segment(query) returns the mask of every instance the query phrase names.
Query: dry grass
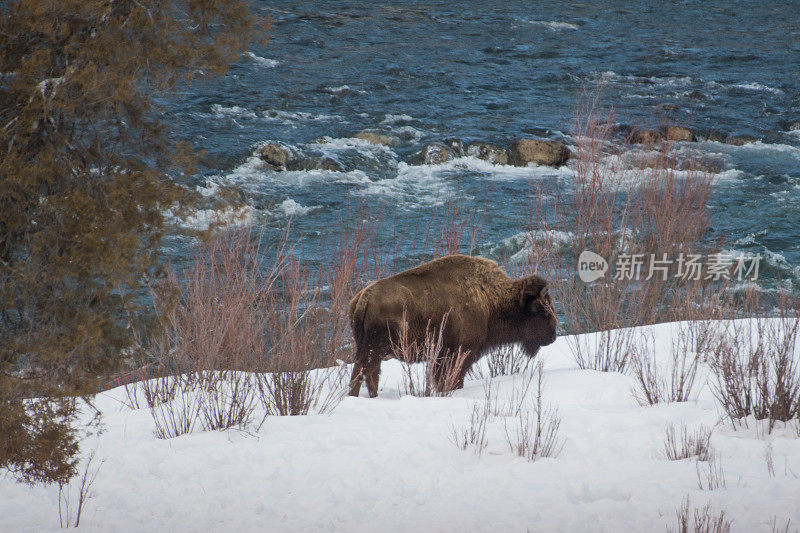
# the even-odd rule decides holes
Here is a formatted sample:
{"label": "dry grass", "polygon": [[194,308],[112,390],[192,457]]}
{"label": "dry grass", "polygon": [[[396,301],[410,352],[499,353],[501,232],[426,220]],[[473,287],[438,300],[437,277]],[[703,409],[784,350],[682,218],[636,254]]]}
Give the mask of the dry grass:
{"label": "dry grass", "polygon": [[764,457],[768,473],[770,477],[775,477],[774,456],[774,452],[773,447],[771,441],[766,445]]}
{"label": "dry grass", "polygon": [[[302,257],[282,244],[270,259],[258,248],[259,237],[242,228],[217,234],[202,242],[184,269],[169,269],[165,282],[153,288],[160,326],[139,337],[138,354],[155,369],[156,376],[125,387],[131,407],[146,405],[150,408],[159,438],[169,438],[201,429],[246,428],[257,421],[256,412],[260,407],[265,414],[289,415],[330,410],[345,393],[342,365],[335,362],[348,356],[349,325],[346,310],[353,287],[360,286],[358,259],[368,231],[361,225],[333,250],[333,267],[313,271]],[[315,286],[327,286],[325,294]]]}
{"label": "dry grass", "polygon": [[464,427],[458,427],[453,424],[451,439],[456,446],[463,451],[471,448],[479,457],[489,443],[486,436],[487,428],[487,424],[490,418],[489,401],[484,401],[483,403],[475,402],[472,407],[469,423]]}
{"label": "dry grass", "polygon": [[542,457],[556,457],[560,452],[564,443],[558,435],[561,420],[556,409],[544,403],[544,385],[543,364],[539,361],[535,370],[524,372],[520,378],[513,381],[510,393],[506,401],[501,402],[492,378],[484,379],[484,398],[482,402],[475,402],[472,407],[469,423],[464,427],[453,425],[451,439],[458,448],[465,450],[472,448],[479,456],[488,445],[487,430],[489,422],[494,418],[502,418],[505,440],[511,452],[532,462]]}
{"label": "dry grass", "polygon": [[771,531],[774,533],[790,533],[791,529],[791,519],[782,520],[775,516],[771,519]]}
{"label": "dry grass", "polygon": [[721,488],[726,488],[726,481],[724,471],[721,463],[721,459],[719,455],[713,453],[709,453],[706,461],[696,461],[695,465],[697,475],[698,487],[702,490],[712,491]]}
{"label": "dry grass", "polygon": [[[456,389],[463,385],[461,380],[466,371],[465,365],[469,364],[470,352],[459,349],[454,352],[443,348],[443,332],[447,324],[447,314],[438,325],[428,321],[424,340],[410,339],[408,323],[404,315],[397,338],[391,340],[393,356],[401,362],[403,369],[402,380],[399,386],[400,394],[422,397],[439,396],[449,396]],[[423,371],[419,372],[418,363],[424,365]]]}
{"label": "dry grass", "polygon": [[599,331],[591,335],[572,335],[567,337],[567,343],[579,368],[599,370],[606,372],[623,372],[627,369],[634,350],[635,335],[633,330],[629,328],[611,329]]}
{"label": "dry grass", "polygon": [[694,458],[698,461],[710,461],[714,454],[714,450],[710,443],[710,439],[712,431],[702,426],[690,433],[686,425],[682,424],[678,435],[674,426],[669,424],[666,431],[665,446],[665,452],[667,459],[675,461],[690,458]]}
{"label": "dry grass", "polygon": [[[93,464],[95,459],[96,451],[92,451],[87,458],[77,489],[77,494],[73,494],[71,484],[63,483],[59,483],[58,503],[59,517],[59,523],[61,528],[80,527],[80,521],[88,501],[96,496],[92,489],[96,478],[104,461],[95,467]],[[76,507],[73,507],[73,498],[77,498]]]}
{"label": "dry grass", "polygon": [[721,511],[717,514],[713,512],[711,504],[707,504],[703,509],[696,508],[692,510],[688,495],[682,505],[676,512],[677,518],[677,528],[668,527],[668,531],[678,533],[729,533],[732,524],[732,520],[728,519],[725,512]]}
{"label": "dry grass", "polygon": [[[652,405],[663,402],[685,402],[694,399],[698,372],[703,355],[702,350],[705,343],[706,328],[704,322],[688,322],[680,324],[677,337],[671,338],[670,359],[660,365],[657,356],[657,342],[652,332],[640,334],[635,344],[631,361],[631,370],[637,381],[637,387],[634,391],[634,396],[640,405]],[[668,365],[668,369],[663,368],[664,364]]]}
{"label": "dry grass", "polygon": [[[518,409],[511,429],[507,419],[504,428],[507,442],[512,452],[532,462],[543,457],[556,457],[563,447],[563,442],[558,435],[561,420],[558,414],[558,409],[544,404],[543,391],[544,378],[543,373],[543,364],[539,362],[536,369],[536,385],[530,405],[526,408]],[[524,398],[525,392],[520,396]]]}

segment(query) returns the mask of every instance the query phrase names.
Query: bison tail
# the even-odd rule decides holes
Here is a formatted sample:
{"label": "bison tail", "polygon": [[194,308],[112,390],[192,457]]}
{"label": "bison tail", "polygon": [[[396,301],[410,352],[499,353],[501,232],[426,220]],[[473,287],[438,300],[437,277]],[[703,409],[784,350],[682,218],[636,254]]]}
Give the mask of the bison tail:
{"label": "bison tail", "polygon": [[357,296],[357,300],[351,308],[350,317],[352,329],[357,349],[364,346],[365,330],[365,320],[367,304],[367,298],[363,291]]}

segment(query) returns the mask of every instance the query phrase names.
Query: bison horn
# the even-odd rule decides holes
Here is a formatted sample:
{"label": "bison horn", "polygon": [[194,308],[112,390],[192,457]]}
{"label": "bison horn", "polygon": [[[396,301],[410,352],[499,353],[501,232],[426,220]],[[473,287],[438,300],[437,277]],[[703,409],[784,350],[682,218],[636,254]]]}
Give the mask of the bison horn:
{"label": "bison horn", "polygon": [[540,290],[539,297],[539,298],[543,298],[547,296],[549,293],[548,288],[549,287],[545,286]]}

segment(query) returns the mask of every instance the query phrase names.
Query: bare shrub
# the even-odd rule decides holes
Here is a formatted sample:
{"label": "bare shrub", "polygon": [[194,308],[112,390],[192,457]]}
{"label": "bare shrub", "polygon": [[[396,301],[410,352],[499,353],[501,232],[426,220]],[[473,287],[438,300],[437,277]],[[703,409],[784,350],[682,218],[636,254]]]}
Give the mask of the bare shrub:
{"label": "bare shrub", "polygon": [[345,362],[351,359],[351,336],[348,308],[350,298],[364,285],[363,272],[369,263],[376,277],[385,274],[387,266],[381,253],[372,243],[375,221],[355,208],[355,217],[348,206],[347,218],[341,222],[342,231],[334,245],[325,248],[329,259],[314,266],[303,258],[302,251],[279,248],[275,264],[282,266],[276,274],[276,289],[269,294],[264,314],[268,346],[256,377],[261,402],[268,414],[283,415],[301,415],[331,411],[345,395],[347,384]]}
{"label": "bare shrub", "polygon": [[274,290],[277,277],[282,268],[282,263],[269,270],[264,270],[256,237],[247,228],[226,231],[210,237],[200,244],[188,265],[179,271],[169,270],[168,284],[157,295],[166,338],[161,340],[160,365],[180,371],[213,370],[242,370],[254,368],[258,356],[264,353],[266,341],[263,325],[265,305]]}
{"label": "bare shrub", "polygon": [[[693,392],[702,355],[697,349],[704,341],[703,330],[691,323],[680,323],[678,335],[671,338],[670,357],[666,362],[669,366],[668,370],[664,370],[657,357],[657,344],[652,331],[642,333],[634,346],[631,369],[637,380],[637,387],[634,391],[634,396],[640,405],[651,405],[663,402],[685,402],[694,398]],[[668,378],[663,374],[668,374]]]}
{"label": "bare shrub", "polygon": [[515,415],[513,429],[509,429],[508,419],[504,427],[507,442],[512,452],[533,462],[540,457],[556,457],[560,452],[563,446],[563,441],[557,436],[561,421],[558,413],[558,409],[545,405],[543,398],[543,365],[540,361],[537,365],[536,387],[530,408],[521,410]]}
{"label": "bare shrub", "polygon": [[800,318],[793,307],[780,302],[779,316],[775,318],[753,317],[732,322],[718,332],[710,362],[715,378],[713,389],[714,395],[734,424],[743,423],[746,417],[752,416],[757,420],[767,420],[770,433],[778,421],[785,422],[800,418],[800,359],[798,337],[800,330]]}
{"label": "bare shrub", "polygon": [[726,487],[726,481],[723,468],[721,463],[721,459],[718,454],[710,453],[706,461],[698,461],[695,463],[698,483],[698,487],[702,490],[713,490]]}
{"label": "bare shrub", "polygon": [[573,335],[567,337],[567,342],[571,349],[578,368],[599,370],[606,372],[624,372],[628,366],[634,347],[634,331],[628,327],[621,329],[610,329],[584,335]]}
{"label": "bare shrub", "polygon": [[[528,268],[559,282],[553,284],[554,298],[560,305],[565,333],[572,335],[590,332],[603,332],[598,338],[570,341],[570,348],[579,366],[604,371],[624,371],[630,361],[631,346],[625,333],[609,333],[618,329],[673,320],[685,313],[700,314],[693,309],[693,300],[682,296],[688,292],[710,297],[713,281],[677,272],[675,264],[665,266],[664,258],[674,260],[682,254],[703,254],[719,248],[719,243],[708,241],[710,227],[708,207],[715,170],[700,155],[682,150],[679,155],[670,141],[648,147],[650,158],[658,159],[658,164],[642,168],[624,155],[640,149],[621,145],[613,139],[613,116],[598,119],[597,98],[589,98],[576,112],[574,157],[569,161],[573,175],[568,189],[560,184],[550,190],[546,181],[535,186],[532,195]],[[610,267],[605,276],[591,283],[585,283],[574,274],[582,251],[592,251],[605,259]]]}
{"label": "bare shrub", "polygon": [[[331,364],[333,355],[327,352],[330,338],[341,336],[341,327],[340,313],[327,312],[320,307],[321,295],[311,284],[311,274],[306,264],[299,258],[287,253],[281,260],[283,266],[276,283],[279,289],[268,298],[265,322],[269,344],[257,378],[257,386],[262,405],[267,413],[281,416],[304,415],[313,411],[325,389],[326,381],[324,372],[314,370]],[[329,319],[333,329],[328,339],[320,323]]]}
{"label": "bare shrub", "polygon": [[[348,310],[350,300],[366,283],[366,275],[370,272],[374,280],[390,273],[394,266],[389,264],[385,253],[373,240],[380,221],[371,214],[375,206],[363,206],[348,207],[345,217],[339,224],[342,232],[331,246],[323,245],[324,254],[330,259],[320,261],[313,276],[309,265],[303,268],[302,263],[309,263],[301,256],[294,260],[292,267],[285,273],[295,280],[288,284],[295,291],[302,290],[303,305],[308,309],[306,336],[313,331],[310,340],[320,351],[319,358],[324,361],[324,366],[331,366],[338,360],[349,361],[351,356],[351,334]],[[290,303],[289,307],[294,309],[294,304]],[[287,301],[294,302],[290,296]]]}
{"label": "bare shrub", "polygon": [[[139,397],[143,398],[146,406],[152,409],[156,405],[169,402],[173,400],[180,389],[181,381],[180,377],[160,376],[152,379],[148,379],[131,384],[130,405],[138,405]],[[126,385],[126,394],[128,389]]]}
{"label": "bare shrub", "polygon": [[173,397],[169,391],[154,387],[154,384],[144,387],[143,382],[147,381],[151,378],[156,366],[155,362],[151,362],[146,365],[127,375],[116,380],[115,384],[118,385],[121,383],[125,396],[121,403],[130,409],[140,409],[146,407],[151,407],[156,403],[160,401],[167,401]]}
{"label": "bare shrub", "polygon": [[464,452],[471,447],[479,457],[488,444],[486,435],[487,429],[487,424],[490,417],[490,409],[488,400],[481,403],[477,402],[473,402],[469,423],[464,427],[459,427],[453,424],[451,439],[454,444]]}
{"label": "bare shrub", "polygon": [[688,495],[682,505],[676,512],[678,524],[675,528],[669,527],[667,531],[679,533],[729,533],[732,524],[732,520],[728,519],[724,511],[720,511],[719,514],[714,513],[710,503],[701,509],[696,508],[692,510]]}
{"label": "bare shrub", "polygon": [[668,424],[666,432],[665,447],[666,457],[670,460],[680,460],[694,457],[698,461],[710,461],[714,454],[714,450],[710,443],[710,439],[712,431],[702,426],[690,433],[686,425],[681,424],[680,434],[676,433],[676,429],[672,424]]}
{"label": "bare shrub", "polygon": [[[200,421],[200,396],[196,388],[199,382],[194,375],[181,374],[174,376],[164,376],[151,380],[161,384],[154,386],[160,389],[173,391],[171,397],[165,401],[156,402],[149,408],[155,426],[154,433],[158,438],[167,439],[191,433]],[[150,387],[149,382],[142,387]]]}
{"label": "bare shrub", "polygon": [[150,408],[156,428],[154,433],[161,438],[169,438],[190,432],[198,426],[208,430],[244,427],[251,423],[256,401],[255,381],[244,372],[257,368],[260,356],[266,352],[267,341],[263,325],[265,305],[273,291],[278,268],[264,271],[259,256],[259,248],[249,230],[240,228],[216,234],[201,242],[187,266],[179,270],[167,269],[167,276],[163,283],[151,286],[159,323],[145,335],[137,334],[137,350],[155,369],[156,377],[138,382],[133,393],[128,392],[129,404],[138,405],[141,397]]}
{"label": "bare shrub", "polygon": [[679,326],[678,336],[671,339],[671,367],[670,378],[669,401],[678,402],[690,401],[696,397],[693,393],[702,356],[702,351],[706,342],[705,331],[691,323],[684,323]]}
{"label": "bare shrub", "polygon": [[343,365],[338,365],[333,367],[312,369],[288,370],[286,366],[282,366],[283,370],[257,375],[257,385],[262,405],[268,415],[285,416],[306,415],[310,413],[323,413],[328,412],[335,408],[344,396],[347,372],[347,368]]}
{"label": "bare shrub", "polygon": [[[454,352],[443,349],[443,334],[448,318],[446,313],[439,324],[431,324],[430,320],[426,326],[425,340],[410,339],[408,323],[404,314],[402,322],[396,339],[390,339],[392,347],[393,356],[401,362],[403,368],[402,381],[399,385],[400,394],[422,397],[439,396],[449,396],[457,388],[463,384],[461,381],[466,371],[465,367],[469,362],[470,351],[462,351],[460,347]],[[424,371],[419,373],[417,363],[424,364]]]}
{"label": "bare shrub", "polygon": [[258,374],[258,384],[261,400],[266,412],[272,415],[283,416],[307,415],[314,407],[317,396],[316,392],[323,384],[314,378],[309,371],[303,369],[295,371],[285,370],[264,374]]}
{"label": "bare shrub", "polygon": [[252,422],[255,409],[258,403],[254,376],[247,372],[226,370],[228,371],[207,371],[202,373],[202,379],[198,382],[200,422],[204,430],[221,430],[235,428],[244,429]]}
{"label": "bare shrub", "polygon": [[294,250],[287,249],[284,238],[271,256],[260,251],[258,236],[243,228],[213,234],[201,243],[186,267],[179,270],[169,269],[166,282],[153,287],[159,327],[139,336],[138,354],[154,368],[155,377],[126,388],[129,405],[149,405],[156,425],[156,434],[165,438],[180,435],[199,427],[206,429],[244,428],[253,423],[255,409],[260,403],[266,414],[294,415],[327,410],[337,404],[344,394],[341,359],[349,358],[349,322],[346,314],[350,296],[361,283],[360,266],[371,229],[360,217],[357,222],[346,221],[344,234],[330,250],[330,263],[313,266]]}
{"label": "bare shrub", "polygon": [[656,353],[655,339],[651,331],[642,334],[640,339],[636,342],[633,351],[631,369],[633,374],[637,381],[637,388],[633,390],[634,397],[640,405],[653,405],[666,401],[669,394],[668,386],[662,372],[659,368]]}
{"label": "bare shrub", "polygon": [[[59,512],[59,523],[61,528],[79,527],[81,518],[87,502],[96,496],[92,490],[96,477],[104,461],[101,461],[99,465],[93,468],[96,450],[90,453],[87,459],[80,479],[80,483],[77,488],[77,494],[73,494],[71,483],[58,482],[59,490],[58,498]],[[77,496],[77,508],[73,508],[73,498]]]}
{"label": "bare shrub", "polygon": [[462,450],[472,449],[479,457],[488,444],[488,440],[486,436],[488,423],[493,416],[504,416],[497,413],[499,409],[497,392],[492,379],[484,379],[484,397],[482,402],[474,402],[471,409],[469,423],[465,426],[452,425],[451,441]]}

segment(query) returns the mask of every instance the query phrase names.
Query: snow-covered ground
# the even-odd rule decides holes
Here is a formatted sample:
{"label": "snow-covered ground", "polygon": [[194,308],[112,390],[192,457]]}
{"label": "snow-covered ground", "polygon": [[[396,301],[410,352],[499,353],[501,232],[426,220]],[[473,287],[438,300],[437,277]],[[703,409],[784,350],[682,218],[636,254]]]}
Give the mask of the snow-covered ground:
{"label": "snow-covered ground", "polygon": [[[451,439],[453,427],[467,425],[474,402],[483,402],[486,383],[474,379],[449,398],[400,397],[401,366],[396,360],[384,363],[379,398],[345,398],[331,414],[269,418],[259,431],[198,432],[168,440],[156,439],[149,410],[124,408],[120,388],[103,393],[97,403],[104,413],[105,432],[83,443],[83,454],[96,448],[96,460],[103,461],[80,524],[89,531],[505,531],[663,531],[677,525],[675,512],[688,495],[693,508],[710,505],[733,520],[733,531],[772,531],[774,522],[781,531],[789,519],[791,532],[800,527],[800,438],[789,427],[767,435],[753,428],[734,430],[726,424],[708,386],[701,388],[697,401],[641,407],[632,396],[633,376],[576,369],[566,339],[561,338],[540,353],[545,366],[545,402],[558,408],[563,449],[558,456],[529,462],[508,450],[502,416],[492,418],[487,429],[488,447],[481,455],[458,449]],[[58,530],[58,487],[25,487],[8,477],[0,478],[0,531]],[[714,427],[711,441],[724,471],[725,488],[700,490],[696,460],[667,461],[663,448],[667,424]],[[493,379],[501,404],[523,380],[520,375]],[[677,325],[652,326],[658,348],[665,351]],[[773,457],[773,474],[768,469],[766,456]]]}

